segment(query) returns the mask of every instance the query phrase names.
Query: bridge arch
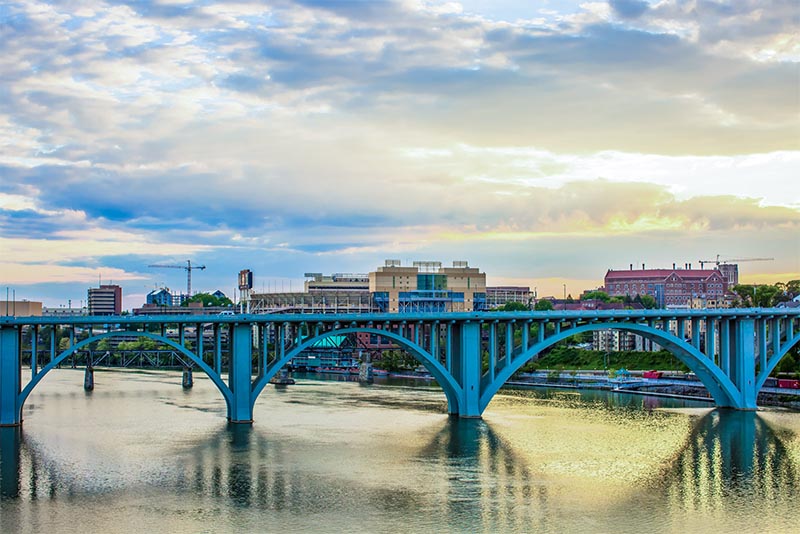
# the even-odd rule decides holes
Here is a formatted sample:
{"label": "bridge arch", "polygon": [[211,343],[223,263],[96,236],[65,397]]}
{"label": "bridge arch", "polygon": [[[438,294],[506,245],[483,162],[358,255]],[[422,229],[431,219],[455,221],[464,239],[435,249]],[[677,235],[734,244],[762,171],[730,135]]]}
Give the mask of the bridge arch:
{"label": "bridge arch", "polygon": [[756,391],[760,391],[769,376],[777,366],[785,355],[796,345],[800,344],[800,333],[798,333],[782,347],[777,355],[775,355],[769,360],[765,369],[760,371],[758,380],[756,386]]}
{"label": "bridge arch", "polygon": [[633,323],[605,322],[587,324],[568,329],[547,338],[543,341],[535,344],[512,360],[511,365],[499,370],[494,381],[488,384],[481,394],[480,403],[481,412],[486,408],[498,390],[524,365],[544,350],[567,338],[577,334],[599,330],[614,329],[633,332],[658,343],[676,357],[696,375],[708,390],[718,406],[725,406],[743,409],[736,386],[712,360],[692,345],[667,332],[644,324]]}
{"label": "bridge arch", "polygon": [[40,370],[20,392],[18,404],[20,420],[23,407],[26,400],[33,390],[50,371],[59,365],[71,355],[94,342],[106,338],[123,336],[130,337],[145,337],[162,343],[171,347],[188,358],[205,372],[221,392],[229,408],[232,401],[232,392],[213,369],[185,347],[163,336],[147,332],[123,330],[103,333],[92,336],[75,344],[62,352]]}
{"label": "bridge arch", "polygon": [[251,405],[254,405],[258,397],[271,378],[276,375],[279,370],[295,357],[318,341],[332,336],[356,333],[367,333],[382,336],[395,342],[403,347],[433,375],[444,392],[448,401],[448,412],[453,413],[458,413],[459,399],[461,395],[461,387],[447,369],[435,358],[421,346],[398,334],[385,330],[368,327],[349,327],[340,329],[335,329],[306,339],[301,343],[294,347],[281,358],[271,363],[265,373],[255,384],[252,392]]}

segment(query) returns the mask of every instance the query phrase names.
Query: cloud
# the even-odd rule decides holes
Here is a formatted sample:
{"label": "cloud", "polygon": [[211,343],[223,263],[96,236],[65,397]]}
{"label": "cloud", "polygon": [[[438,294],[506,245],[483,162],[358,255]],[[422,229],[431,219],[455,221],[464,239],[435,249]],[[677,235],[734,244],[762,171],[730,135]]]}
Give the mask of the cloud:
{"label": "cloud", "polygon": [[[592,237],[598,241],[598,261],[607,261],[602,248],[624,243],[657,253],[649,241],[679,234],[686,243],[714,243],[733,232],[744,232],[756,246],[770,228],[792,257],[800,195],[794,176],[798,165],[797,82],[791,3],[638,2],[633,0],[583,3],[569,10],[534,12],[530,6],[504,17],[483,15],[479,6],[421,2],[285,2],[270,3],[84,2],[74,7],[33,1],[0,7],[0,212],[0,244],[18,256],[17,263],[90,270],[106,264],[133,275],[150,259],[194,256],[235,272],[245,259],[291,273],[312,269],[317,262],[339,271],[379,262],[385,253],[461,255],[459,245],[490,263],[495,242],[521,271],[536,263],[550,268],[573,257],[559,251],[558,239],[585,248]],[[554,250],[531,256],[528,248],[543,242]],[[58,280],[83,271],[56,269]],[[789,259],[781,270],[796,269]]]}
{"label": "cloud", "polygon": [[624,18],[630,18],[634,19],[639,17],[645,13],[649,8],[648,2],[641,0],[609,0],[609,4],[614,12],[616,14]]}

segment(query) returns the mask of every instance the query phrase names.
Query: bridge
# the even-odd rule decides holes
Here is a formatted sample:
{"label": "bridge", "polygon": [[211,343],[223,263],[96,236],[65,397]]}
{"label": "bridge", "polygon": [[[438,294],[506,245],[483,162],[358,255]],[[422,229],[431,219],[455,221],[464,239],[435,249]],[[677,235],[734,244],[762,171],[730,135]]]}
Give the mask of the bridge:
{"label": "bridge", "polygon": [[[686,365],[704,384],[717,406],[755,411],[758,392],[783,356],[800,342],[800,310],[775,308],[757,309],[499,312],[382,314],[271,314],[155,316],[95,316],[64,318],[36,317],[0,317],[0,427],[21,425],[24,402],[44,377],[73,354],[107,337],[147,337],[173,349],[208,375],[226,402],[228,420],[234,423],[252,423],[254,405],[265,386],[288,362],[315,343],[327,337],[358,333],[375,334],[402,347],[434,376],[448,400],[448,413],[462,417],[480,417],[498,390],[515,372],[548,348],[576,334],[598,330],[615,329],[632,332],[659,344]],[[61,333],[69,340],[66,348],[60,346]]]}

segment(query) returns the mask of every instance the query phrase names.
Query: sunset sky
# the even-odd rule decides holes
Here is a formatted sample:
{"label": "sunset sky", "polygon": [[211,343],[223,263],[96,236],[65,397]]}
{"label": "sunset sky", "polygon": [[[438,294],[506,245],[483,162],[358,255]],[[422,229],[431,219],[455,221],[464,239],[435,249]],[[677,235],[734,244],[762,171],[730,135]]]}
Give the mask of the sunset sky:
{"label": "sunset sky", "polygon": [[571,294],[600,285],[607,268],[662,267],[708,259],[773,257],[773,261],[740,263],[742,281],[774,283],[800,277],[800,12],[797,1],[614,0],[607,2],[472,0],[459,2],[403,1],[151,2],[29,2],[0,4],[0,283],[22,299],[77,306],[99,279],[123,285],[126,308],[139,305],[156,285],[185,290],[185,271],[147,268],[148,264],[191,262],[208,266],[193,276],[193,289],[232,293],[239,269],[252,269],[257,290],[300,290],[304,272],[369,272],[389,259],[466,261],[486,272],[489,285],[528,285],[542,295],[561,295],[564,282]]}

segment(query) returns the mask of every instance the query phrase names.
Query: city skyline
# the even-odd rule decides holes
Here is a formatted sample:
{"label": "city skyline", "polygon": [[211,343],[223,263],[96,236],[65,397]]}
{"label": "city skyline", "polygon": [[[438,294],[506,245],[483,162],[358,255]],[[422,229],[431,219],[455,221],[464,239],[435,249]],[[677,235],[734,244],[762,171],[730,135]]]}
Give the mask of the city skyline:
{"label": "city skyline", "polygon": [[0,282],[21,298],[57,305],[86,298],[86,289],[102,281],[122,284],[126,309],[139,304],[153,287],[185,288],[185,272],[150,269],[151,264],[191,262],[208,266],[192,280],[196,290],[232,292],[239,269],[252,269],[257,291],[270,282],[300,291],[304,272],[368,272],[387,259],[465,261],[487,273],[488,285],[527,285],[543,296],[599,287],[608,268],[661,267],[721,258],[773,257],[774,261],[740,264],[742,283],[772,283],[800,277],[800,169],[796,5],[791,1],[733,3],[621,0],[606,2],[353,2],[284,1],[268,3],[140,2],[133,5],[92,2],[53,6],[42,2],[9,3],[0,8],[3,85],[0,102]]}

